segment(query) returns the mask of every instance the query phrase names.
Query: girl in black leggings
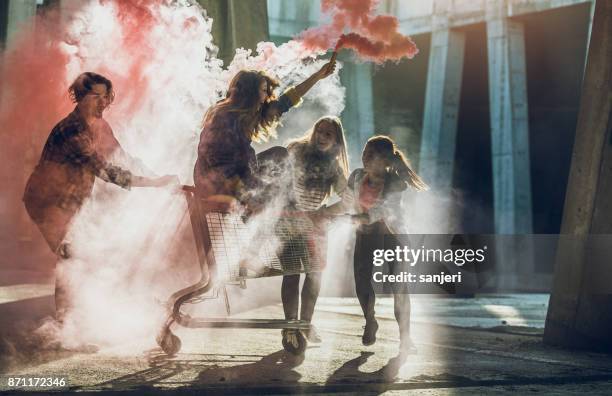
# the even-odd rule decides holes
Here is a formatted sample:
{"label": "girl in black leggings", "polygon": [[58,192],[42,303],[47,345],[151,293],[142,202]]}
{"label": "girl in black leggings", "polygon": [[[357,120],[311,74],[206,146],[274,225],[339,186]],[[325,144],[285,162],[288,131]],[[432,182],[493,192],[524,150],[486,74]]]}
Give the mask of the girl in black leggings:
{"label": "girl in black leggings", "polygon": [[[356,292],[366,321],[362,341],[364,345],[372,345],[376,340],[376,334],[378,327],[374,312],[375,294],[372,284],[373,262],[373,252],[377,249],[385,249],[385,244],[393,245],[393,234],[397,233],[398,223],[401,219],[401,200],[402,192],[411,187],[419,191],[427,190],[427,186],[412,169],[406,158],[392,139],[386,136],[376,136],[369,139],[365,146],[362,156],[363,168],[357,169],[350,175],[342,202],[329,208],[328,212],[352,211],[359,224],[356,234],[356,241],[354,257],[354,271]],[[411,352],[415,349],[410,337],[410,299],[405,283],[394,283],[393,288],[395,318],[398,322],[400,333],[400,353]],[[391,274],[401,272],[400,264],[393,262],[389,264]]]}

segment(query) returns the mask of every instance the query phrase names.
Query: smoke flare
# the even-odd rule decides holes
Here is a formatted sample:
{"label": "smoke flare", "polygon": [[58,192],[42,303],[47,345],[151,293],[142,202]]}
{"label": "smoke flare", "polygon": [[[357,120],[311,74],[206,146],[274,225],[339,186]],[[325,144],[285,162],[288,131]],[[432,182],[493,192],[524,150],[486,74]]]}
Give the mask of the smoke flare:
{"label": "smoke flare", "polygon": [[[337,50],[344,48],[354,50],[360,58],[380,64],[389,60],[398,61],[405,57],[411,59],[418,53],[418,49],[411,38],[399,32],[399,23],[396,17],[388,15],[374,15],[380,0],[321,0],[321,12],[332,15],[332,23],[309,29],[301,33],[299,37],[306,47],[318,50],[326,50],[330,48]],[[345,33],[346,29],[351,32]]]}

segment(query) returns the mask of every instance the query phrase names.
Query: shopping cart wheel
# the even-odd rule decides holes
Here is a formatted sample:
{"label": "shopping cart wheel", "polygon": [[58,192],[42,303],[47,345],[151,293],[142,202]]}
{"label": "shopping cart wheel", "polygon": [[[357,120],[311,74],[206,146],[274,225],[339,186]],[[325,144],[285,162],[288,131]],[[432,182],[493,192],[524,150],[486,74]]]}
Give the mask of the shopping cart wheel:
{"label": "shopping cart wheel", "polygon": [[170,331],[166,331],[158,337],[158,344],[167,355],[172,356],[177,354],[181,348],[182,344],[180,338],[175,335]]}
{"label": "shopping cart wheel", "polygon": [[[282,343],[284,350],[290,353],[295,355],[299,355],[303,354],[307,346],[307,341],[301,331],[294,329],[284,329],[282,332]],[[291,341],[294,341],[297,340],[297,346]],[[293,336],[295,338],[292,340]]]}

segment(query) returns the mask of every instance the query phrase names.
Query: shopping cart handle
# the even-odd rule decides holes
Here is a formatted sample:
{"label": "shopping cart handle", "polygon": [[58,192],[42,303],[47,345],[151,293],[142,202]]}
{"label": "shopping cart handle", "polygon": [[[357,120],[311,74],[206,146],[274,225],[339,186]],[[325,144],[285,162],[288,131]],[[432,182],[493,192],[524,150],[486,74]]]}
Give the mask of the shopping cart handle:
{"label": "shopping cart handle", "polygon": [[[213,203],[232,204],[236,203],[237,199],[233,196],[220,194],[214,194],[216,195],[206,196],[205,201]],[[182,192],[191,193],[195,194],[196,190],[195,186],[186,185],[182,185],[181,188]]]}
{"label": "shopping cart handle", "polygon": [[235,205],[239,203],[239,202],[235,197],[228,195],[220,194],[216,194],[210,196],[205,199],[208,203],[220,204],[231,205]]}

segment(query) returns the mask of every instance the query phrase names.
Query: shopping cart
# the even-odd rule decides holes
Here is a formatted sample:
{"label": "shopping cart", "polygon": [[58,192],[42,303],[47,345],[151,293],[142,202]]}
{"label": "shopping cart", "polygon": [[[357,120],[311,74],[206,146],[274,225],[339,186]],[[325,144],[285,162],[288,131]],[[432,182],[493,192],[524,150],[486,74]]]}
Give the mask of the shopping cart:
{"label": "shopping cart", "polygon": [[[246,288],[247,279],[320,271],[322,258],[318,248],[316,227],[305,213],[284,211],[271,216],[258,216],[256,222],[249,221],[236,207],[234,198],[226,196],[213,196],[203,200],[196,196],[194,187],[184,185],[183,190],[186,198],[201,271],[201,279],[195,284],[175,292],[168,301],[169,315],[157,339],[157,344],[169,355],[175,355],[181,348],[181,340],[170,330],[173,323],[188,328],[241,328],[292,329],[297,337],[297,347],[283,338],[283,345],[286,350],[298,354],[305,350],[307,342],[301,331],[309,329],[309,323],[301,320],[261,319],[241,319],[229,318],[231,311],[227,290],[228,285]],[[228,318],[194,318],[180,309],[187,304],[195,304],[220,297],[224,299]]]}

